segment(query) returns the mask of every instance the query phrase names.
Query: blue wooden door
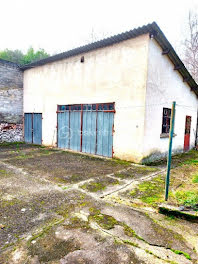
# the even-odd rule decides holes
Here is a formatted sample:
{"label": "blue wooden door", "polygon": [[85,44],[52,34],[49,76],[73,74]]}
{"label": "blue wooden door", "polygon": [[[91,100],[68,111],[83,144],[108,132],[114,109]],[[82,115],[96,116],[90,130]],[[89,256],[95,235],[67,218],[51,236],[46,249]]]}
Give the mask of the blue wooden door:
{"label": "blue wooden door", "polygon": [[57,133],[58,147],[93,154],[109,157],[113,157],[113,136],[114,110],[114,103],[106,103],[102,104],[92,104],[70,105],[58,105],[58,113],[57,117],[58,127]]}
{"label": "blue wooden door", "polygon": [[97,119],[97,150],[96,154],[108,157],[112,157],[113,147],[113,131],[114,113],[112,112],[101,112],[103,111],[96,113],[98,114]]}
{"label": "blue wooden door", "polygon": [[58,113],[58,146],[59,148],[68,149],[69,147],[70,130],[69,129],[69,111],[65,112],[62,112]]}
{"label": "blue wooden door", "polygon": [[80,151],[81,149],[81,112],[79,111],[71,111],[70,114],[70,149],[77,151]]}
{"label": "blue wooden door", "polygon": [[95,154],[96,150],[96,120],[97,112],[85,111],[83,113],[82,136],[82,152],[88,153]]}
{"label": "blue wooden door", "polygon": [[34,113],[33,116],[33,143],[36,144],[42,144],[42,114],[40,113]]}
{"label": "blue wooden door", "polygon": [[25,113],[24,118],[24,139],[26,143],[32,143],[32,132],[33,126],[32,128],[33,122],[32,117],[32,113]]}

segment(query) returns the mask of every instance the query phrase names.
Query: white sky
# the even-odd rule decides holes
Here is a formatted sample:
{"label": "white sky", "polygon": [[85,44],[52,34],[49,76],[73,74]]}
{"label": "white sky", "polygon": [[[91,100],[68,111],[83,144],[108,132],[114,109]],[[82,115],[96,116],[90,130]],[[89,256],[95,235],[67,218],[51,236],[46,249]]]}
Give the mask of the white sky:
{"label": "white sky", "polygon": [[177,47],[184,36],[186,19],[189,9],[198,10],[198,0],[105,0],[17,0],[0,0],[0,50],[7,48],[10,49],[20,49],[25,51],[31,46],[37,49],[42,47],[48,52],[52,54],[70,49],[87,43],[91,38],[90,36],[93,28],[97,36],[106,36],[120,33],[151,22],[156,21],[170,42]]}

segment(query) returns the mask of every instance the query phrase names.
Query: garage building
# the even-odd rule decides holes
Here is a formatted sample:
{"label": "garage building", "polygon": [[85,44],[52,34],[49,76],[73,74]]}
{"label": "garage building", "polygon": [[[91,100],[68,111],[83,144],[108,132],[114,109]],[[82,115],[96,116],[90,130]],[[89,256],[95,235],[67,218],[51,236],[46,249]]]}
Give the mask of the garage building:
{"label": "garage building", "polygon": [[195,144],[197,121],[198,86],[187,70],[171,45],[155,22],[154,22],[145,26],[81,47],[23,66],[24,74],[24,134],[26,142],[40,144],[108,157],[112,157],[139,162],[149,161],[166,155],[168,148],[168,136],[170,127],[171,103],[176,100],[176,114],[173,145],[173,152],[180,152],[193,148]]}

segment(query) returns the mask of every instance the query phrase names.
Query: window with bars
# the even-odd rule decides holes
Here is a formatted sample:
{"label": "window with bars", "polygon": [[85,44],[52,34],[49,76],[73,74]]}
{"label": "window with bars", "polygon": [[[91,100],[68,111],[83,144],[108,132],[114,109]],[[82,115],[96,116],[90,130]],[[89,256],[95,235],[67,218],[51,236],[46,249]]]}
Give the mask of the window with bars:
{"label": "window with bars", "polygon": [[162,125],[162,134],[168,134],[170,130],[170,126],[171,114],[171,109],[167,108],[163,108],[163,112]]}

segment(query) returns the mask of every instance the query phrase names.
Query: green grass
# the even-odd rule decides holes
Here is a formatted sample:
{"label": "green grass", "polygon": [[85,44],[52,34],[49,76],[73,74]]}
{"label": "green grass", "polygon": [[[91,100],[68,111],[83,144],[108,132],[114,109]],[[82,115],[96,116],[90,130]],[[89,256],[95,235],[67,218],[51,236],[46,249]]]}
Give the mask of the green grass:
{"label": "green grass", "polygon": [[151,205],[155,205],[156,204],[162,200],[162,196],[164,189],[164,178],[160,175],[152,179],[152,181],[147,181],[140,183],[136,189],[131,191],[130,194],[130,196],[134,198],[138,198],[142,200],[143,202]]}
{"label": "green grass", "polygon": [[193,176],[192,182],[194,183],[198,183],[198,174],[197,174]]}
{"label": "green grass", "polygon": [[183,163],[186,164],[193,165],[194,163],[194,165],[198,164],[198,159],[191,159],[193,160],[188,160]]}
{"label": "green grass", "polygon": [[197,207],[196,206],[198,203],[198,190],[196,191],[177,191],[176,194],[176,198],[179,203],[180,204],[193,207]]}
{"label": "green grass", "polygon": [[13,146],[17,145],[15,146],[21,145],[26,143],[24,142],[2,142],[1,144],[0,142],[0,146],[12,146],[15,145]]}
{"label": "green grass", "polygon": [[90,208],[89,209],[90,213],[89,220],[94,221],[102,228],[108,230],[112,229],[116,225],[119,223],[116,219],[111,216],[104,214],[100,213],[102,212],[96,208],[92,207]]}
{"label": "green grass", "polygon": [[86,183],[81,186],[80,187],[80,188],[85,189],[86,189],[91,192],[97,192],[97,191],[106,189],[106,185],[104,183],[96,182],[89,182],[91,183]]}

